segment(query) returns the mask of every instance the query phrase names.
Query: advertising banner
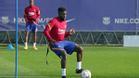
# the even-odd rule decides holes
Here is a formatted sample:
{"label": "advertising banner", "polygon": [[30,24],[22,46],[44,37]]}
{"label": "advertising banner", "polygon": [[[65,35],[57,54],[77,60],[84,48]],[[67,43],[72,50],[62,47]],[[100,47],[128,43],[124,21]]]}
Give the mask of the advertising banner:
{"label": "advertising banner", "polygon": [[[57,16],[57,11],[58,7],[62,6],[66,7],[68,12],[67,19],[67,20],[71,20],[68,23],[69,28],[74,28],[78,31],[86,31],[111,32],[130,32],[139,31],[139,17],[138,0],[35,0],[35,5],[36,5],[40,8],[41,12],[41,17],[39,23],[39,24],[44,25],[46,25],[48,21],[52,19],[53,17]],[[15,31],[15,0],[1,0],[0,3],[0,31]],[[19,27],[19,31],[24,31],[25,27],[24,12],[25,6],[26,8],[29,4],[29,0],[19,0],[19,7],[18,11],[19,15],[18,19]],[[43,31],[43,29],[42,27],[38,27],[39,29],[39,31]]]}

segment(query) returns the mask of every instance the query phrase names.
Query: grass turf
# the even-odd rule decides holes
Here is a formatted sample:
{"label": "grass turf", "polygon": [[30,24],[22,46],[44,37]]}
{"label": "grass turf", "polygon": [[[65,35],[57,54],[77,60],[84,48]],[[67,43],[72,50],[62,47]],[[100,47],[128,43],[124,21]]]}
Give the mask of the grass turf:
{"label": "grass turf", "polygon": [[[139,78],[139,48],[132,48],[114,47],[84,47],[83,67],[84,69],[88,69],[92,72],[93,78]],[[47,66],[45,63],[45,55],[46,51],[45,46],[38,46],[38,51],[33,50],[31,45],[28,50],[24,50],[23,47],[24,46],[19,46],[19,62],[18,69],[19,67],[18,73],[19,71],[19,78],[59,78],[61,77],[60,60],[53,52],[50,52],[47,58],[49,63]],[[3,47],[4,48],[0,48],[0,78],[10,78],[14,77],[15,63],[15,51],[7,50],[7,49]],[[80,78],[80,75],[75,74],[76,64],[76,53],[75,53],[71,55],[68,55],[67,64],[67,78]]]}

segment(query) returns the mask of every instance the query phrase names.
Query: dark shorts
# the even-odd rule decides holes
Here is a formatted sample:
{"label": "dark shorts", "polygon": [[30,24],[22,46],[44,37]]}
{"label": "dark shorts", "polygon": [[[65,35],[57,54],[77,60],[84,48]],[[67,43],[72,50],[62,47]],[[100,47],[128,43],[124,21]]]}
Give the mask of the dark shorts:
{"label": "dark shorts", "polygon": [[37,32],[37,25],[36,25],[32,23],[27,23],[26,26],[26,31],[28,32],[32,31],[33,32]]}
{"label": "dark shorts", "polygon": [[[76,43],[71,41],[61,41],[57,42],[55,44],[51,45],[52,52],[53,50],[55,54],[60,57],[61,56],[61,52],[60,50],[64,50],[65,50],[67,54],[71,55],[74,51],[76,47]],[[55,50],[56,49],[61,49],[59,50]]]}

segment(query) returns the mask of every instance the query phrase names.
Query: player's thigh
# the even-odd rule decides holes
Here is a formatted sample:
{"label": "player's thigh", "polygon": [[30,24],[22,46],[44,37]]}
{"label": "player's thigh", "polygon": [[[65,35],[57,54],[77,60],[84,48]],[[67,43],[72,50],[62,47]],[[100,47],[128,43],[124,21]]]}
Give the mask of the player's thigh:
{"label": "player's thigh", "polygon": [[33,32],[37,32],[38,31],[37,26],[38,25],[32,24],[31,32],[32,31]]}
{"label": "player's thigh", "polygon": [[71,41],[65,41],[64,49],[66,50],[66,53],[71,55],[74,51],[76,47],[76,43]]}
{"label": "player's thigh", "polygon": [[31,24],[27,23],[25,29],[26,32],[30,32],[32,28],[31,29]]}
{"label": "player's thigh", "polygon": [[66,53],[65,49],[61,46],[60,45],[62,44],[58,44],[54,43],[55,44],[51,44],[49,45],[51,50],[59,57],[63,56],[61,55],[66,55]]}
{"label": "player's thigh", "polygon": [[61,58],[62,57],[66,57],[66,51],[64,49],[60,48],[51,48],[51,49],[57,56]]}

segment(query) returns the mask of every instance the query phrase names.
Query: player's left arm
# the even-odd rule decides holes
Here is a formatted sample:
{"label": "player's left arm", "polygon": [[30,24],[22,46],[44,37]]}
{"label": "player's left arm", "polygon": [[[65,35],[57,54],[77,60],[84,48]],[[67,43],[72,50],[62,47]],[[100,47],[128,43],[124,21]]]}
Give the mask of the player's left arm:
{"label": "player's left arm", "polygon": [[39,8],[35,9],[37,10],[36,13],[36,17],[37,15],[35,22],[38,23],[41,16],[40,15],[40,9]]}
{"label": "player's left arm", "polygon": [[72,28],[68,31],[70,32],[65,32],[65,38],[74,34],[75,34],[75,29]]}

